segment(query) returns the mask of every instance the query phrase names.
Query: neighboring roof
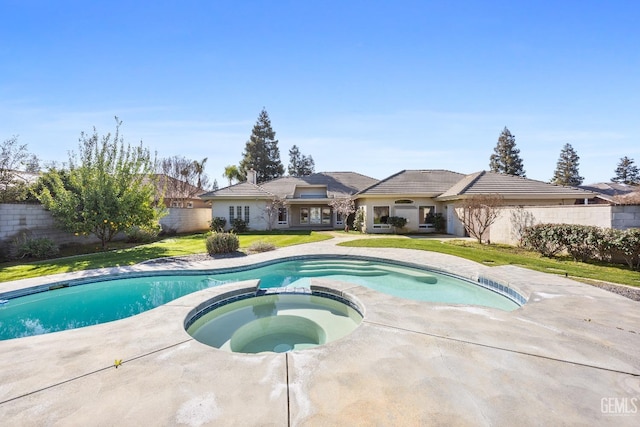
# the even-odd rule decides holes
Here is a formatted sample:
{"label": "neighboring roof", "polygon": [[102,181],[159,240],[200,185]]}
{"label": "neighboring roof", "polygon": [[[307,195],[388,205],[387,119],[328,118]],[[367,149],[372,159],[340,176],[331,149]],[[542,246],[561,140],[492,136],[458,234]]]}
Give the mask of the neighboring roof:
{"label": "neighboring roof", "polygon": [[248,182],[239,183],[200,195],[200,198],[205,199],[211,199],[215,197],[273,197],[273,194],[266,191],[259,186]]}
{"label": "neighboring roof", "polygon": [[517,176],[485,171],[481,171],[466,176],[438,197],[439,200],[448,200],[460,198],[462,196],[469,196],[487,194],[499,194],[507,198],[593,198],[598,194],[575,187],[562,186]]}
{"label": "neighboring roof", "polygon": [[196,186],[182,180],[163,174],[155,174],[156,180],[156,186],[159,191],[166,191],[165,197],[176,199],[177,198],[189,199],[190,198],[197,198],[205,192]]}
{"label": "neighboring roof", "polygon": [[216,197],[272,197],[276,196],[282,198],[293,197],[296,189],[300,187],[318,186],[327,187],[327,196],[330,198],[335,198],[350,196],[367,187],[379,181],[375,179],[358,173],[350,172],[323,172],[301,177],[285,176],[257,185],[245,182],[207,193],[200,196],[204,199],[210,199]]}
{"label": "neighboring roof", "polygon": [[444,170],[403,170],[385,179],[374,184],[358,193],[358,196],[415,194],[436,196],[444,192],[465,176],[460,173]]}
{"label": "neighboring roof", "polygon": [[640,186],[634,186],[625,184],[610,182],[606,183],[604,182],[585,185],[578,187],[588,191],[591,191],[609,196],[623,195],[637,191],[640,191]]}

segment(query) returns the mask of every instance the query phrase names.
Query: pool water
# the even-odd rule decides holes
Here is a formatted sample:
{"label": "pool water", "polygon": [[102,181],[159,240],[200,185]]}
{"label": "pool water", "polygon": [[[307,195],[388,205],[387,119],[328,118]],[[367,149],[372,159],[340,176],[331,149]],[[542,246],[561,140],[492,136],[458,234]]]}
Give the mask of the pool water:
{"label": "pool water", "polygon": [[249,298],[227,304],[208,313],[199,318],[187,328],[187,332],[197,340],[207,345],[231,352],[247,353],[274,352],[283,352],[310,348],[340,339],[353,331],[362,322],[362,315],[348,305],[336,300],[308,294],[273,294]]}
{"label": "pool water", "polygon": [[317,277],[349,282],[402,298],[435,302],[468,304],[492,307],[509,311],[517,308],[518,304],[503,296],[462,279],[434,272],[378,261],[337,258],[333,259],[307,259],[281,262],[241,271],[192,275],[167,275],[111,279],[107,276],[87,284],[71,286],[12,299],[0,306],[0,340],[29,336],[98,324],[129,317],[154,308],[193,292],[227,283],[260,278],[260,288],[285,287],[308,287],[312,278]]}

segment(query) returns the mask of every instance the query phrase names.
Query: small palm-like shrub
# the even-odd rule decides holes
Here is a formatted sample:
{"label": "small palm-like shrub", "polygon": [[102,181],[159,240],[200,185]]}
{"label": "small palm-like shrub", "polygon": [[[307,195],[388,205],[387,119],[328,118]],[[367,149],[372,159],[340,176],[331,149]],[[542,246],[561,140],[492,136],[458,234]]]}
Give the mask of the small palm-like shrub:
{"label": "small palm-like shrub", "polygon": [[210,255],[230,253],[237,251],[239,247],[239,237],[232,233],[215,233],[206,238],[206,245],[207,251]]}

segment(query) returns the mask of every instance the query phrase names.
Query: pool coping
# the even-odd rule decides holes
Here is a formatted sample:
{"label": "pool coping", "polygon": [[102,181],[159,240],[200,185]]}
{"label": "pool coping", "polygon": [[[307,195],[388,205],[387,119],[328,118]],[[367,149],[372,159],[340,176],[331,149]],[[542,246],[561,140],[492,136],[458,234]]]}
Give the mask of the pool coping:
{"label": "pool coping", "polygon": [[[512,287],[528,298],[527,304],[511,312],[472,306],[406,301],[354,285],[314,279],[313,284],[348,292],[364,304],[366,315],[362,325],[348,337],[314,349],[282,354],[236,355],[223,352],[193,341],[182,325],[189,310],[221,290],[217,287],[198,292],[136,316],[96,326],[0,342],[0,352],[9,362],[0,371],[0,416],[15,423],[27,425],[59,423],[141,423],[154,419],[159,424],[213,425],[224,419],[236,424],[263,425],[334,424],[373,421],[388,423],[510,424],[517,419],[520,424],[612,422],[622,425],[636,425],[640,415],[620,412],[640,397],[640,319],[637,302],[566,278],[511,266],[489,267],[451,256],[414,250],[345,248],[326,243],[284,248],[269,253],[189,264],[188,269],[241,266],[289,256],[322,254],[376,257],[436,267],[468,277],[483,277]],[[156,271],[168,267],[143,265],[67,275],[63,279],[81,279],[97,274]],[[39,283],[31,279],[0,285],[3,291],[60,281],[61,277],[49,277]],[[124,361],[120,367],[113,367],[116,357]]]}

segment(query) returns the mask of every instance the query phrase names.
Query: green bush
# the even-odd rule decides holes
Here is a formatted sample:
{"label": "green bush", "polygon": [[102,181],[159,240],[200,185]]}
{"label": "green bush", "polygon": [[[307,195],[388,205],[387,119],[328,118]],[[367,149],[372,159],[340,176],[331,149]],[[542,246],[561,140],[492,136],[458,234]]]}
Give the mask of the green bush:
{"label": "green bush", "polygon": [[42,259],[51,258],[59,253],[59,248],[52,239],[44,237],[42,238],[26,238],[20,242],[17,243],[16,248],[16,256],[19,258],[26,258],[26,257]]}
{"label": "green bush", "polygon": [[615,230],[611,244],[614,255],[620,255],[631,269],[640,269],[640,229],[636,228],[637,229]]}
{"label": "green bush", "polygon": [[239,237],[232,233],[214,233],[210,236],[206,238],[206,248],[209,255],[221,254],[230,253],[237,251],[239,247]]}
{"label": "green bush", "polygon": [[433,214],[428,214],[425,219],[427,224],[428,223],[433,224],[434,228],[435,228],[436,232],[444,232],[446,228],[446,221],[442,213],[435,213]]}
{"label": "green bush", "polygon": [[248,247],[248,251],[253,252],[266,252],[271,251],[276,249],[276,246],[272,243],[264,241],[260,240],[262,241],[259,241],[255,242]]}
{"label": "green bush", "polygon": [[396,232],[401,229],[406,225],[407,221],[407,219],[403,217],[394,216],[390,216],[387,220],[387,224],[392,225],[390,226],[394,227],[394,231]]}
{"label": "green bush", "polygon": [[210,222],[210,230],[214,231],[215,232],[223,232],[227,222],[226,218],[222,217],[214,217]]}
{"label": "green bush", "polygon": [[237,233],[242,233],[247,231],[248,229],[248,223],[245,221],[239,218],[235,218],[232,223],[232,232]]}
{"label": "green bush", "polygon": [[538,224],[533,226],[528,227],[524,230],[522,238],[524,247],[538,252],[546,257],[550,257],[562,251],[563,249],[561,234],[559,230],[560,224]]}

